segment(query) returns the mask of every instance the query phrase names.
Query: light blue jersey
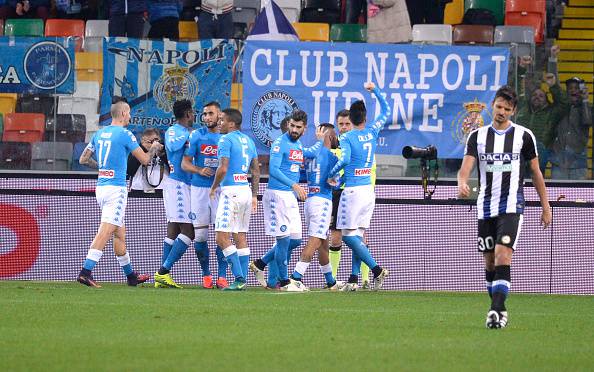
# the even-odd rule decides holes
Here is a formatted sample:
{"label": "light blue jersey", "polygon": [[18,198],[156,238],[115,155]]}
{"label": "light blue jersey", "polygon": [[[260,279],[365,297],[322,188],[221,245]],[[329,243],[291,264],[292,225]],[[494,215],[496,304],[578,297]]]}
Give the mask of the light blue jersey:
{"label": "light blue jersey", "polygon": [[165,132],[165,147],[169,163],[170,173],[170,178],[186,184],[190,184],[191,174],[183,170],[181,166],[182,159],[186,150],[190,133],[188,129],[180,124],[174,124]]}
{"label": "light blue jersey", "polygon": [[315,196],[319,196],[331,200],[332,198],[332,187],[327,183],[328,175],[331,170],[338,160],[336,156],[331,151],[325,147],[322,147],[318,154],[314,159],[305,159],[305,167],[307,172],[308,190],[308,197]]}
{"label": "light blue jersey", "polygon": [[372,169],[374,162],[378,136],[380,131],[385,124],[388,117],[391,113],[390,109],[385,99],[376,87],[373,91],[380,104],[381,110],[379,115],[372,123],[368,123],[363,130],[354,129],[340,136],[341,158],[332,169],[329,174],[329,178],[333,178],[340,170],[344,168],[344,176],[345,186],[349,187],[367,185],[372,185]]}
{"label": "light blue jersey", "polygon": [[268,188],[273,190],[292,191],[292,185],[299,182],[300,169],[303,164],[304,158],[315,158],[323,146],[321,140],[317,142],[311,147],[304,149],[300,140],[293,141],[287,132],[279,137],[273,142],[270,152],[269,168],[270,178]]}
{"label": "light blue jersey", "polygon": [[230,159],[226,175],[222,181],[220,186],[240,186],[249,184],[247,176],[252,160],[257,157],[257,153],[255,145],[252,139],[238,130],[236,130],[221,137],[218,143],[218,155],[219,163],[223,157]]}
{"label": "light blue jersey", "polygon": [[97,186],[104,186],[109,185],[114,186],[126,186],[126,182],[127,160],[130,153],[139,147],[136,139],[132,132],[120,126],[110,125],[97,131],[86,148],[94,153],[98,164],[98,177]]}
{"label": "light blue jersey", "polygon": [[[185,153],[186,156],[191,156],[193,159],[193,164],[198,167],[210,167],[215,173],[219,163],[217,155],[218,143],[222,135],[219,133],[214,133],[210,132],[205,128],[201,128],[191,132],[189,139],[189,146]],[[209,177],[203,176],[199,174],[192,174],[191,185],[199,187],[206,187],[210,188],[214,180],[214,172],[213,175]]]}

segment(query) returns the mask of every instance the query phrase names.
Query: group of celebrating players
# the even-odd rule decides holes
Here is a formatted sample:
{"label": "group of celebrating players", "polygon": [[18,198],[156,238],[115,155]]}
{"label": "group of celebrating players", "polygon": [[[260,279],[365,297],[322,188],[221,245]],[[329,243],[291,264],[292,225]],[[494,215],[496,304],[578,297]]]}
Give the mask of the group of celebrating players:
{"label": "group of celebrating players", "polygon": [[[365,83],[365,89],[374,94],[381,111],[373,122],[367,123],[364,101],[357,101],[337,116],[340,138],[331,123],[322,123],[316,129],[317,143],[304,149],[300,139],[307,127],[307,114],[300,110],[293,111],[286,123],[286,131],[273,142],[270,149],[269,182],[262,198],[266,233],[276,239],[273,247],[251,263],[247,235],[251,214],[256,212],[260,173],[255,144],[250,137],[240,131],[242,116],[239,111],[231,108],[221,110],[217,102],[204,105],[201,119],[205,126],[191,132],[196,113],[189,100],[176,101],[172,108],[177,122],[166,131],[164,144],[171,173],[162,186],[167,221],[167,235],[164,241],[160,268],[154,275],[155,287],[181,288],[171,277],[171,270],[194,241],[194,247],[202,270],[204,287],[244,291],[249,270],[262,286],[290,292],[308,291],[302,280],[316,251],[327,290],[357,291],[361,267],[370,268],[373,274],[373,290],[379,290],[390,273],[373,259],[363,234],[369,227],[375,204],[374,181],[374,163],[378,135],[391,114],[389,105],[373,83]],[[543,178],[539,168],[534,138],[531,132],[509,120],[515,110],[517,99],[512,89],[503,86],[496,94],[493,104],[493,123],[470,133],[458,181],[460,197],[469,195],[468,179],[477,159],[481,186],[477,204],[479,215],[479,249],[485,257],[487,287],[492,300],[486,323],[489,328],[506,327],[508,317],[504,303],[509,290],[511,257],[521,225],[524,202],[522,187],[525,161],[529,163],[534,183],[543,205],[542,223],[546,226],[552,221]],[[130,122],[130,108],[126,102],[118,102],[111,106],[112,124],[99,130],[81,156],[80,163],[99,168],[96,196],[101,209],[101,226],[91,245],[78,278],[80,283],[93,287],[101,287],[92,277],[92,270],[101,257],[107,241],[113,236],[115,254],[129,285],[135,286],[148,280],[150,276],[134,272],[125,245],[124,215],[127,199],[126,178],[126,160],[129,152],[145,165],[164,146],[155,141],[146,153],[139,147],[133,134],[124,127]],[[343,241],[352,251],[351,275],[346,283],[336,280],[337,254]],[[298,201],[303,201],[308,240],[291,275],[287,266],[293,250],[301,245],[302,227]],[[214,225],[217,248],[218,277],[215,285],[209,267],[208,228]],[[306,170],[308,186],[307,191],[299,185],[300,171],[304,165]],[[229,284],[225,277],[229,266],[235,279]]]}

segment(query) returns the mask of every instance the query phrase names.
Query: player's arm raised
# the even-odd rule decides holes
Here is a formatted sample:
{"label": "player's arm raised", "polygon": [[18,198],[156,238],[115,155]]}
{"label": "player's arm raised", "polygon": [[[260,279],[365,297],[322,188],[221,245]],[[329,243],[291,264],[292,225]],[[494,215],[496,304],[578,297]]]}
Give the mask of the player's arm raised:
{"label": "player's arm raised", "polygon": [[388,120],[388,118],[391,114],[391,110],[386,100],[379,89],[375,85],[372,81],[364,84],[365,89],[373,93],[376,97],[380,105],[380,112],[378,116],[374,120],[372,123],[368,123],[367,125],[377,136],[381,130]]}
{"label": "player's arm raised", "polygon": [[312,146],[307,148],[303,148],[303,154],[305,158],[309,158],[312,159],[316,157],[319,153],[321,149],[323,146],[323,142],[327,129],[323,127],[318,126],[317,128],[316,126],[316,132],[315,134],[318,141]]}
{"label": "player's arm raised", "polygon": [[143,149],[139,147],[132,151],[132,155],[143,165],[148,165],[153,158],[157,153],[163,149],[163,145],[156,141],[154,141],[149,149],[148,153],[145,153]]}
{"label": "player's arm raised", "polygon": [[258,158],[254,157],[251,162],[250,168],[251,176],[252,201],[252,211],[254,214],[257,210],[257,197],[259,188],[260,170]]}

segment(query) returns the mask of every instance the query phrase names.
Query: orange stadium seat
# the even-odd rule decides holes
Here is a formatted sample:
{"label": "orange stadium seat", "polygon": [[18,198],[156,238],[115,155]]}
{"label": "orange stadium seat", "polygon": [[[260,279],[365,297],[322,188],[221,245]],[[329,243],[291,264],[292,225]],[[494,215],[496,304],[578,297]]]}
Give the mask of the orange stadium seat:
{"label": "orange stadium seat", "polygon": [[35,113],[12,113],[4,115],[4,129],[2,137],[2,141],[23,142],[27,142],[32,143],[42,141],[44,136],[45,128],[45,117],[43,114]]}
{"label": "orange stadium seat", "polygon": [[532,26],[535,30],[535,42],[540,43],[544,42],[544,27],[546,20],[546,5],[544,0],[507,0],[506,2],[505,25],[526,26]]}
{"label": "orange stadium seat", "polygon": [[329,41],[329,36],[330,28],[329,24],[325,23],[309,23],[297,22],[292,24],[299,37],[300,41]]}
{"label": "orange stadium seat", "polygon": [[76,51],[81,51],[85,32],[85,22],[81,20],[61,19],[47,19],[45,26],[45,36],[50,37],[67,37],[71,36],[76,38]]}

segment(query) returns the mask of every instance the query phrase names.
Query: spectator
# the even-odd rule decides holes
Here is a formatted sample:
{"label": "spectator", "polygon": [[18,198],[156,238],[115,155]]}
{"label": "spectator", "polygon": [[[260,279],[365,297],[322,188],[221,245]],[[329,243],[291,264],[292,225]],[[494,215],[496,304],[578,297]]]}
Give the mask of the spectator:
{"label": "spectator", "polygon": [[411,27],[408,15],[406,4],[404,0],[374,0],[368,7],[368,18],[367,41],[371,43],[390,43],[409,42],[411,39]]}
{"label": "spectator", "polygon": [[94,1],[84,0],[53,0],[56,8],[58,18],[67,19],[79,19],[83,20],[90,19],[97,19],[97,5]]}
{"label": "spectator", "polygon": [[144,37],[144,13],[147,11],[146,0],[109,0],[109,36],[125,36],[140,39]]}
{"label": "spectator", "polygon": [[584,180],[587,176],[587,160],[586,149],[589,136],[589,128],[592,127],[592,119],[591,110],[588,99],[588,90],[583,80],[576,77],[566,80],[566,88],[570,103],[564,112],[562,119],[557,123],[555,134],[556,134],[553,146],[553,152],[551,160],[552,166],[552,177],[559,179]]}
{"label": "spectator", "polygon": [[345,7],[345,23],[350,24],[355,24],[359,23],[359,21],[362,11],[364,18],[364,23],[367,23],[367,14],[366,10],[367,4],[367,0],[346,0]]}
{"label": "spectator", "polygon": [[199,35],[201,39],[210,39],[214,38],[223,39],[229,39],[233,38],[233,31],[234,31],[232,15],[233,9],[233,0],[202,0],[201,7],[201,11],[198,17],[198,21]]}
{"label": "spectator", "polygon": [[[528,78],[529,75],[524,75],[522,82],[520,98],[516,119],[517,123],[530,129],[535,136],[541,171],[544,173],[552,148],[555,126],[561,119],[568,106],[567,95],[563,93],[557,81],[556,74],[557,70],[556,63],[556,57],[559,52],[558,46],[551,49],[551,56],[549,59],[548,72],[543,79],[552,95],[552,102],[549,102],[546,92],[541,88],[540,84],[536,86],[532,85]],[[520,65],[520,71],[526,67],[525,63],[530,63],[528,59],[522,58],[524,65]]]}
{"label": "spectator", "polygon": [[171,40],[179,40],[179,30],[178,26],[180,13],[183,7],[182,1],[178,0],[148,0],[149,21],[151,26],[148,36],[149,39],[160,39],[167,38]]}
{"label": "spectator", "polygon": [[49,17],[50,11],[50,0],[10,0],[6,3],[8,4],[7,11],[8,11],[7,18],[40,18],[45,20]]}
{"label": "spectator", "polygon": [[410,18],[411,25],[420,24],[443,24],[444,18],[445,5],[453,1],[454,0],[406,0],[406,3]]}

